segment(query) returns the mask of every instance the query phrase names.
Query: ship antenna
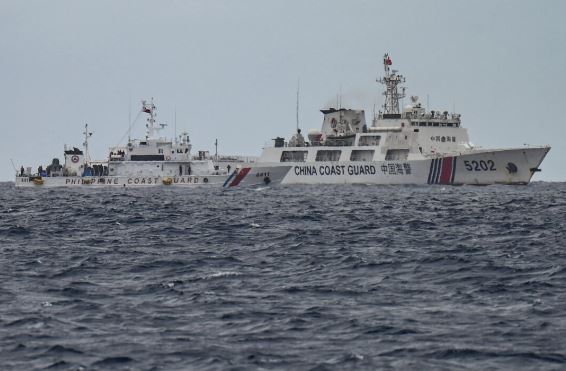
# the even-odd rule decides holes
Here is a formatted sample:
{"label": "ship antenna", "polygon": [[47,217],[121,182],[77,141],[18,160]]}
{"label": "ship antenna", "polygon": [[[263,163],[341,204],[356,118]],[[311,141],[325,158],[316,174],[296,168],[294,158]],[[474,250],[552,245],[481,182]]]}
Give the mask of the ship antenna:
{"label": "ship antenna", "polygon": [[398,70],[393,70],[389,67],[392,65],[392,61],[388,54],[385,54],[383,60],[385,76],[376,81],[385,85],[385,90],[383,94],[385,95],[385,101],[383,106],[384,114],[399,114],[400,112],[399,103],[401,99],[405,97],[405,87],[399,86],[401,84],[405,82],[404,76],[397,74]]}
{"label": "ship antenna", "polygon": [[218,140],[216,137],[215,142],[215,161],[218,161]]}
{"label": "ship antenna", "polygon": [[88,124],[85,124],[85,130],[83,133],[85,136],[85,140],[83,144],[85,151],[85,159],[88,163],[90,160],[90,158],[88,148],[88,140],[90,136],[92,136],[93,133],[88,131]]}
{"label": "ship antenna", "polygon": [[131,141],[131,127],[132,123],[131,118],[131,94],[129,97],[129,108],[128,125],[128,143],[132,142]]}
{"label": "ship antenna", "polygon": [[177,120],[176,109],[176,105],[174,108],[174,132],[175,144],[179,143],[178,142],[177,137]]}
{"label": "ship antenna", "polygon": [[342,84],[340,84],[339,89],[339,102],[338,106],[339,112],[339,122],[341,128],[342,126],[343,119],[342,108]]}
{"label": "ship antenna", "polygon": [[297,85],[296,104],[296,127],[298,133],[299,127],[299,101],[300,83],[300,79],[299,77]]}
{"label": "ship antenna", "polygon": [[11,163],[13,168],[16,173],[18,173],[18,171],[16,167],[12,158],[10,158]]}

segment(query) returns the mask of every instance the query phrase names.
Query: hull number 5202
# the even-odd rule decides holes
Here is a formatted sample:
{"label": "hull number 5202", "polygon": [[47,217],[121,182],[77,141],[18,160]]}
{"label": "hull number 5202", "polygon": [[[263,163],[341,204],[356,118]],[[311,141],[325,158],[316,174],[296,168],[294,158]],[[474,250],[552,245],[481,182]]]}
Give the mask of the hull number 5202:
{"label": "hull number 5202", "polygon": [[486,161],[482,160],[478,161],[474,160],[470,161],[466,160],[464,162],[465,168],[469,171],[496,171],[495,165],[493,161],[492,160],[488,160]]}

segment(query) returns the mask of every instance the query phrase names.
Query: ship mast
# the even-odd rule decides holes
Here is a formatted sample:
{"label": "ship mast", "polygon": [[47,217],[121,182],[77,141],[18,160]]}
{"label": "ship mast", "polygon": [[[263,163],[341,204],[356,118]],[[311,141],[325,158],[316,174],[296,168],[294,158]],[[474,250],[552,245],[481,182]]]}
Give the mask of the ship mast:
{"label": "ship mast", "polygon": [[86,162],[90,162],[90,158],[88,148],[88,140],[90,136],[92,136],[93,133],[88,131],[88,124],[85,124],[85,131],[82,133],[85,135],[85,139],[83,143],[84,149],[85,158]]}
{"label": "ship mast", "polygon": [[385,76],[377,80],[377,82],[384,84],[386,89],[383,93],[385,96],[385,101],[383,106],[384,114],[400,114],[400,110],[399,103],[401,99],[405,97],[405,87],[399,86],[400,84],[405,82],[404,76],[397,74],[397,70],[390,69],[392,62],[388,54],[385,54],[383,61],[385,73]]}
{"label": "ship mast", "polygon": [[159,139],[159,132],[166,124],[156,124],[156,119],[155,121],[156,114],[155,112],[156,108],[153,102],[153,97],[148,104],[146,100],[142,100],[142,111],[149,114],[150,117],[147,120],[149,124],[146,124],[147,130],[146,135],[146,139]]}

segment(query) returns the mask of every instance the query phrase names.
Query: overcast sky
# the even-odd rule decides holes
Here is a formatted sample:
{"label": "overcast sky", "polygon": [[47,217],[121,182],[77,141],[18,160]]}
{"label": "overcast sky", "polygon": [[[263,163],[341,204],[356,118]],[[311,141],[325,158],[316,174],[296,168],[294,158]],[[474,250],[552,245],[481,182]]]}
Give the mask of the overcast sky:
{"label": "overcast sky", "polygon": [[[93,132],[90,154],[99,159],[106,157],[107,147],[116,145],[127,131],[130,102],[133,118],[140,109],[140,100],[154,97],[160,122],[169,124],[165,133],[172,138],[175,108],[177,112],[177,131],[189,130],[194,152],[203,148],[214,152],[213,140],[218,137],[220,153],[259,155],[264,143],[277,136],[289,137],[294,130],[297,82],[300,78],[300,125],[304,130],[321,127],[322,117],[319,109],[329,106],[342,90],[342,106],[366,109],[368,120],[375,104],[382,105],[381,87],[374,80],[382,74],[381,58],[385,52],[390,53],[395,68],[405,75],[408,95],[419,95],[424,104],[428,95],[431,109],[459,111],[473,143],[483,147],[509,147],[530,144],[549,144],[553,147],[535,180],[566,180],[566,120],[562,110],[566,84],[566,1],[558,1],[374,1],[246,1],[114,1],[44,1],[0,0],[0,91],[1,107],[0,180],[13,180],[12,157],[16,167],[46,165],[55,157],[62,159],[63,144],[80,146],[85,122]],[[137,138],[144,135],[144,122],[139,120],[133,132]]]}

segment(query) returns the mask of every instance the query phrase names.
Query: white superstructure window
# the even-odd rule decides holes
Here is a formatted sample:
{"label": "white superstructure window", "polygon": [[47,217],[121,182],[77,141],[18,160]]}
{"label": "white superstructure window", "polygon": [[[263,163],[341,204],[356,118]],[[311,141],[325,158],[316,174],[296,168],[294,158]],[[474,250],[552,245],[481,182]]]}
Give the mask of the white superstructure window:
{"label": "white superstructure window", "polygon": [[375,135],[365,135],[360,137],[358,142],[358,146],[378,146],[380,142],[381,138],[381,136]]}
{"label": "white superstructure window", "polygon": [[409,151],[408,149],[391,149],[387,151],[385,158],[386,161],[399,160],[407,160]]}
{"label": "white superstructure window", "polygon": [[341,150],[319,150],[317,152],[315,161],[339,161],[341,153]]}
{"label": "white superstructure window", "polygon": [[280,162],[305,162],[307,157],[308,151],[283,151],[281,157]]}
{"label": "white superstructure window", "polygon": [[374,156],[375,151],[373,150],[352,150],[350,157],[350,161],[372,161]]}

